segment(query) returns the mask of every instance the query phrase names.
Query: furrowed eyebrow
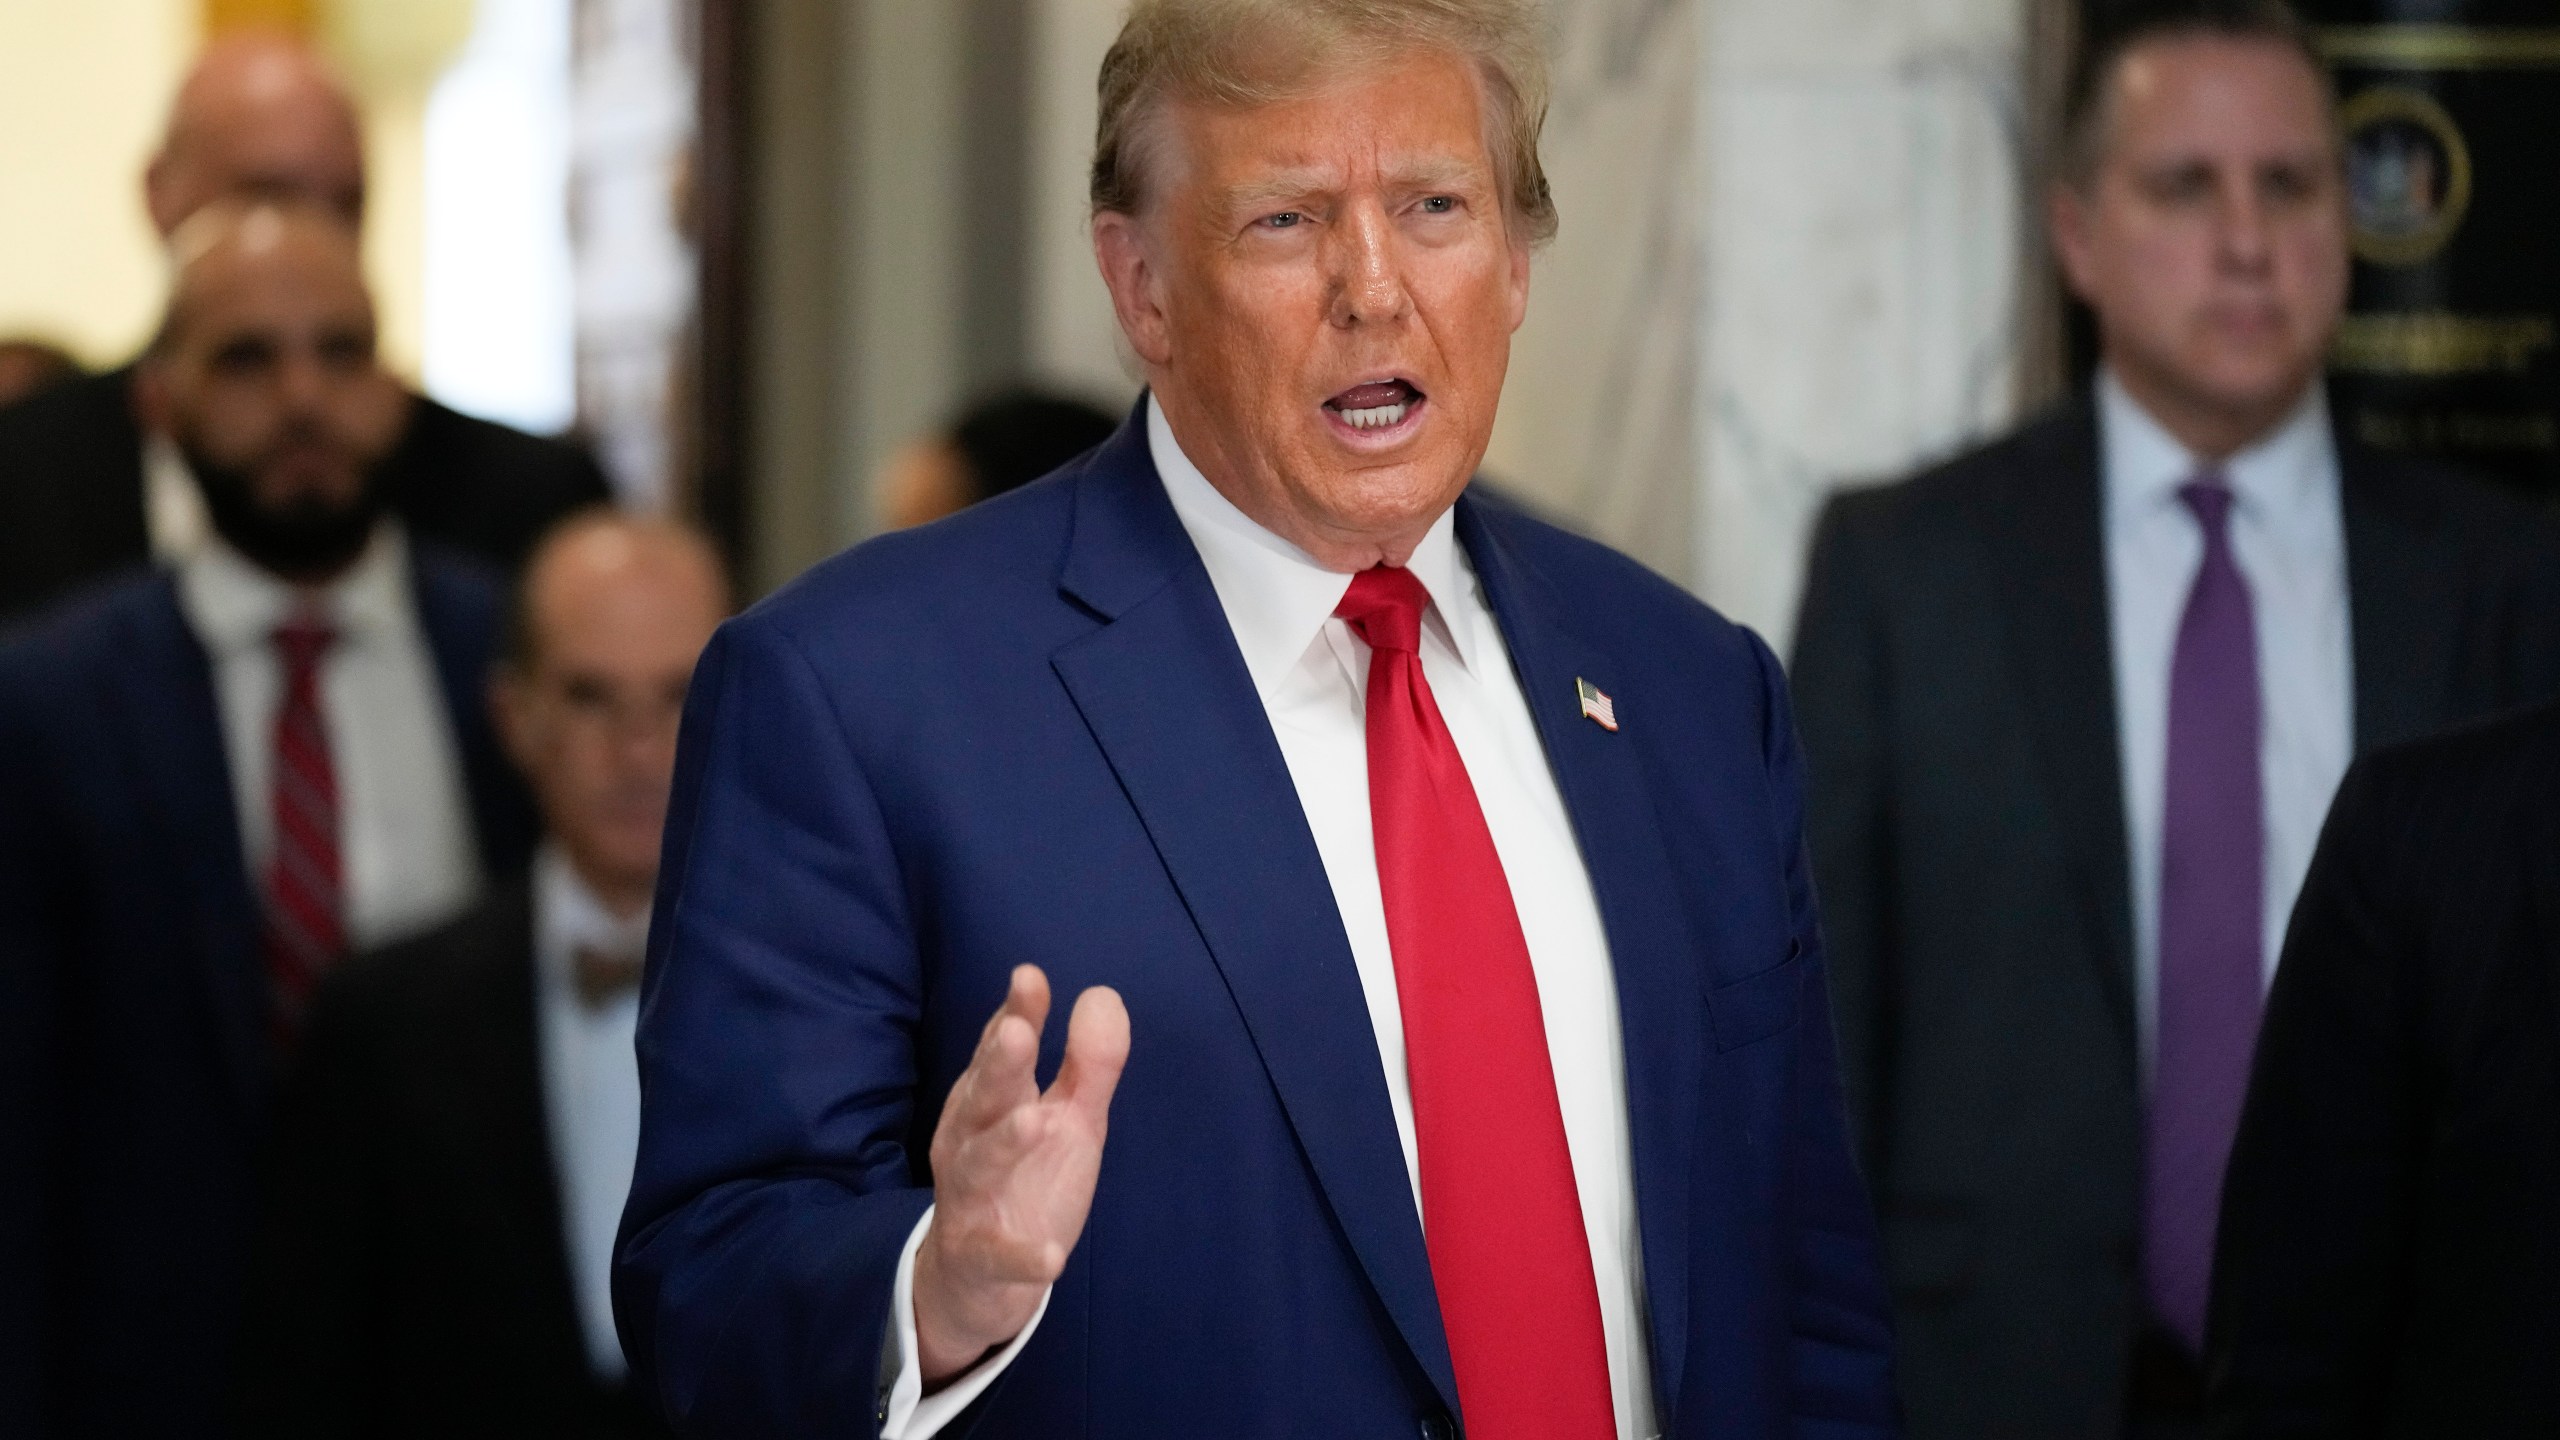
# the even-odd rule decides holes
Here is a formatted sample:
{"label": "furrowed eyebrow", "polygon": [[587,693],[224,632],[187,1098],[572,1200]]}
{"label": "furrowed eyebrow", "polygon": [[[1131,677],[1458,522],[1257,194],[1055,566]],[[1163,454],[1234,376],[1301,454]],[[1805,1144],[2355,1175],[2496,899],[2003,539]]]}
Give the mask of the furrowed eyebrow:
{"label": "furrowed eyebrow", "polygon": [[1265,179],[1229,188],[1222,197],[1229,212],[1252,212],[1286,204],[1325,192],[1329,183],[1324,173],[1313,170],[1283,172]]}

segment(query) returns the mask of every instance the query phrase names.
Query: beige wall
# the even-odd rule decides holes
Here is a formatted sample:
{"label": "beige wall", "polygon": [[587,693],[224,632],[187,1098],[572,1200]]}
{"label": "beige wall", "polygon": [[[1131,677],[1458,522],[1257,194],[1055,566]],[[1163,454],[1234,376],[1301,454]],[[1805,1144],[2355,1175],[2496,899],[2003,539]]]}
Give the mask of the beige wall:
{"label": "beige wall", "polygon": [[0,335],[38,334],[66,344],[92,365],[120,363],[145,339],[159,307],[162,282],[156,244],[140,199],[139,174],[161,123],[165,102],[196,43],[197,7],[193,0],[0,0]]}

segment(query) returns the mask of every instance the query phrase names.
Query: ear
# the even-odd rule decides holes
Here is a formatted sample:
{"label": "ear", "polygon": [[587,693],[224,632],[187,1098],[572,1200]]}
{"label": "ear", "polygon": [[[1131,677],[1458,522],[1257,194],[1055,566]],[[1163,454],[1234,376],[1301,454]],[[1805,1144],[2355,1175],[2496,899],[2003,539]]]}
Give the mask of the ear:
{"label": "ear", "polygon": [[164,244],[186,216],[178,210],[180,202],[173,159],[165,146],[155,153],[145,172],[143,190],[147,213]]}
{"label": "ear", "polygon": [[1132,349],[1148,367],[1163,367],[1171,361],[1171,326],[1163,305],[1162,276],[1146,227],[1133,215],[1107,210],[1093,219],[1093,244],[1098,267],[1111,296],[1116,318]]}
{"label": "ear", "polygon": [[2047,200],[2047,227],[2051,247],[2066,284],[2075,296],[2087,303],[2096,285],[2096,265],[2092,231],[2091,197],[2066,180],[2053,185]]}
{"label": "ear", "polygon": [[503,664],[491,672],[486,691],[486,702],[493,730],[501,748],[519,772],[529,776],[530,718],[527,713],[528,696],[524,692],[523,681],[514,671]]}

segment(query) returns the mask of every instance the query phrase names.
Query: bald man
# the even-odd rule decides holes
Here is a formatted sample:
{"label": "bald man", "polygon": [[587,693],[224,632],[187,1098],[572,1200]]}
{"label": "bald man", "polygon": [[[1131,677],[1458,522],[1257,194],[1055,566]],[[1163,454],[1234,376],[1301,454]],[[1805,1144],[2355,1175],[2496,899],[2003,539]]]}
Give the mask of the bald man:
{"label": "bald man", "polygon": [[[0,623],[119,569],[183,557],[205,530],[202,507],[181,451],[139,418],[135,401],[137,366],[129,365],[0,408]],[[252,31],[218,40],[206,50],[175,96],[164,137],[143,178],[146,209],[165,242],[192,216],[214,201],[283,203],[326,212],[353,231],[363,219],[365,164],[357,115],[338,80],[306,47],[282,35]],[[564,514],[608,497],[603,476],[583,449],[470,418],[421,397],[396,392],[398,445],[388,458],[385,485],[392,506],[416,533],[506,567],[516,563],[538,534]]]}
{"label": "bald man", "polygon": [[172,305],[134,384],[141,405],[202,481],[212,534],[173,568],[137,573],[68,602],[0,646],[0,1434],[185,1436],[214,1428],[225,1391],[270,1094],[318,980],[349,950],[388,943],[442,924],[476,903],[487,874],[513,874],[531,849],[531,810],[504,762],[481,701],[503,602],[496,573],[413,537],[388,510],[384,457],[396,428],[399,392],[373,359],[373,320],[350,231],[325,211],[225,202],[186,223]]}
{"label": "bald man", "polygon": [[611,1317],[606,1270],[638,1138],[637,983],[682,704],[695,659],[729,607],[721,565],[698,535],[671,525],[598,515],[569,521],[528,562],[492,699],[500,733],[537,794],[548,835],[531,868],[454,925],[348,966],[325,987],[278,1116],[275,1178],[243,1344],[246,1435],[613,1437],[659,1433],[647,1410],[622,1392],[626,1369]]}

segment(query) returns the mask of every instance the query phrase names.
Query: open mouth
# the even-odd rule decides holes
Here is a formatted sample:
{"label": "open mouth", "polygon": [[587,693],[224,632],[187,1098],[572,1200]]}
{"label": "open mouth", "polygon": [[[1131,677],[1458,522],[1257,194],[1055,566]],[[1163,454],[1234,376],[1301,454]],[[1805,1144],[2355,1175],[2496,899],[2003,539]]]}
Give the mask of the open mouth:
{"label": "open mouth", "polygon": [[1402,428],[1427,402],[1423,393],[1409,382],[1398,377],[1356,385],[1324,401],[1324,407],[1339,424],[1361,435],[1380,435]]}

